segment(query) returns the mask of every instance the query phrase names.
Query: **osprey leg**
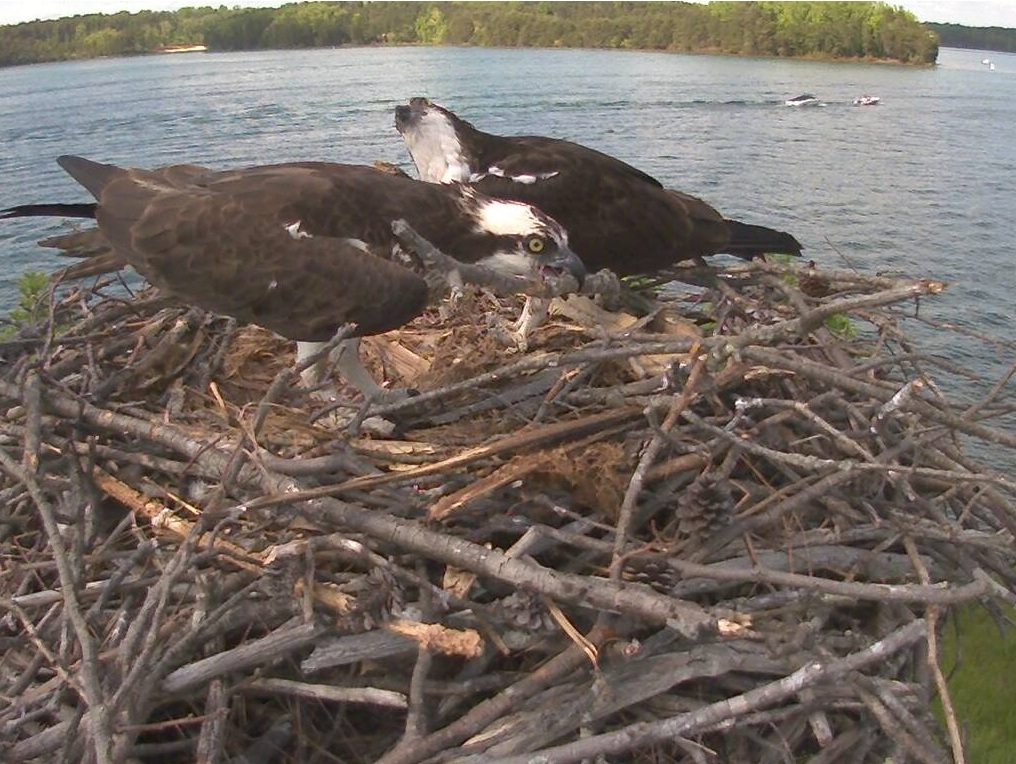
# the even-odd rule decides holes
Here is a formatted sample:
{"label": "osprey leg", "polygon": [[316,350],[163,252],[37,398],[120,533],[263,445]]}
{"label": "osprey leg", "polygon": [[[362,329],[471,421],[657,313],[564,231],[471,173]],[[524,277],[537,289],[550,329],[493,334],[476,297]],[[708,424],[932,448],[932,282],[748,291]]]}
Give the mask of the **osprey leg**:
{"label": "osprey leg", "polygon": [[[340,342],[330,354],[323,355],[314,363],[301,373],[301,380],[306,387],[313,388],[321,384],[328,366],[333,363],[344,380],[354,386],[367,398],[371,398],[384,391],[361,363],[359,356],[360,338],[352,338]],[[324,342],[298,342],[296,361],[297,365],[319,353],[330,343]]]}
{"label": "osprey leg", "polygon": [[528,341],[529,335],[545,322],[548,316],[551,300],[547,298],[527,296],[521,313],[513,328],[512,336],[521,352],[526,352],[528,348]]}

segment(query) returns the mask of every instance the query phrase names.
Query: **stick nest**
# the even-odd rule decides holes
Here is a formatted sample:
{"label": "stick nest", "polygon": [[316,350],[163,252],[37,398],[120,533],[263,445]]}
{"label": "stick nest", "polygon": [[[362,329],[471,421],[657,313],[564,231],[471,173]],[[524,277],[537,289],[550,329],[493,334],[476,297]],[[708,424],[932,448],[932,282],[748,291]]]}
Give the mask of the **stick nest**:
{"label": "stick nest", "polygon": [[469,292],[446,318],[428,315],[400,331],[363,343],[373,373],[421,394],[371,409],[355,404],[327,412],[292,380],[292,346],[267,332],[172,304],[149,291],[126,297],[108,281],[51,296],[48,321],[20,330],[2,344],[0,459],[0,758],[6,761],[185,762],[521,762],[540,751],[541,761],[770,762],[962,761],[960,731],[940,727],[928,709],[946,687],[935,657],[942,616],[952,606],[978,600],[993,608],[1016,592],[1013,483],[967,457],[961,446],[979,440],[997,450],[1016,448],[1016,435],[990,422],[1000,409],[999,388],[972,406],[952,403],[935,382],[936,361],[912,349],[899,324],[943,285],[751,263],[728,270],[701,290],[664,295],[647,317],[605,310],[586,298],[561,299],[524,354],[506,350],[503,327],[519,306]]}

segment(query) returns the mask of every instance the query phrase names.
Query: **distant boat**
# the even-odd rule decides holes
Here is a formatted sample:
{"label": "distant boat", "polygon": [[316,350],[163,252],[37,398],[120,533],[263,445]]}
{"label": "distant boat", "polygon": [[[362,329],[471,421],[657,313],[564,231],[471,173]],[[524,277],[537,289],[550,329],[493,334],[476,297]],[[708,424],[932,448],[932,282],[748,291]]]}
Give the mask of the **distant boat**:
{"label": "distant boat", "polygon": [[786,100],[784,105],[793,107],[802,106],[812,106],[821,105],[821,101],[813,95],[809,94],[803,94]]}
{"label": "distant boat", "polygon": [[992,63],[990,59],[991,58],[984,58],[981,63],[984,65],[989,65]]}
{"label": "distant boat", "polygon": [[204,52],[208,50],[207,46],[200,44],[193,44],[189,45],[170,45],[157,50],[156,53],[175,53],[198,52]]}
{"label": "distant boat", "polygon": [[880,96],[862,95],[855,98],[853,101],[853,106],[874,106],[880,104]]}

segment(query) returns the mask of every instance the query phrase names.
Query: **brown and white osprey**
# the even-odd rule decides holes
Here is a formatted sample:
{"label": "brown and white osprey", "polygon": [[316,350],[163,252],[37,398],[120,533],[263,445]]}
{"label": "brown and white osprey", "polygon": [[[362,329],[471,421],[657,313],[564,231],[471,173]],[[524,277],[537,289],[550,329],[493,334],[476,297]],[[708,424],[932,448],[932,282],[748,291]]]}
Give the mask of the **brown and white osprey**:
{"label": "brown and white osprey", "polygon": [[[57,162],[96,198],[97,203],[24,205],[0,212],[0,217],[51,215],[95,218],[99,231],[117,255],[158,288],[183,302],[262,326],[298,342],[298,360],[314,355],[345,324],[355,324],[355,337],[385,332],[407,323],[422,312],[428,300],[428,285],[421,275],[392,258],[400,253],[391,222],[402,218],[424,238],[450,257],[512,276],[537,279],[544,269],[568,270],[581,282],[586,269],[568,246],[568,234],[556,221],[530,205],[489,198],[469,188],[435,186],[368,167],[316,162],[302,162],[219,171],[183,164],[153,170],[127,169],[66,155]],[[367,396],[377,392],[377,384],[360,364],[354,339],[340,353],[339,370]]]}
{"label": "brown and white osprey", "polygon": [[544,211],[571,232],[570,245],[590,269],[608,268],[620,276],[657,273],[677,262],[723,253],[748,259],[768,253],[801,254],[801,244],[788,233],[725,218],[707,202],[684,193],[664,188],[655,178],[613,157],[574,142],[541,136],[499,136],[483,132],[447,109],[424,98],[415,98],[395,109],[395,126],[403,137],[422,180],[435,183],[466,183],[486,195],[529,203]]}

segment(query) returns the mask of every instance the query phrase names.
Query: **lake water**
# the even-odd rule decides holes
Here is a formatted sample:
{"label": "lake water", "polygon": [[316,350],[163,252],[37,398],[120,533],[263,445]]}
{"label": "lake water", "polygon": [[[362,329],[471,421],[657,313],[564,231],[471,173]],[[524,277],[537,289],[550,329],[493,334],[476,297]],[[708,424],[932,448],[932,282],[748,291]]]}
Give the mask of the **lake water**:
{"label": "lake water", "polygon": [[[706,198],[728,216],[790,230],[806,245],[806,256],[828,267],[901,272],[950,281],[946,295],[923,305],[921,314],[1004,339],[1014,337],[1016,191],[1016,55],[943,49],[935,69],[618,51],[473,49],[422,47],[186,54],[49,64],[0,70],[0,206],[38,201],[76,201],[86,197],[53,160],[63,152],[139,167],[189,161],[217,167],[306,159],[360,163],[382,158],[412,167],[392,125],[394,105],[414,95],[427,95],[491,132],[546,134],[583,142],[633,163],[669,185]],[[0,309],[12,303],[16,275],[26,269],[48,269],[65,264],[33,243],[60,228],[57,222],[25,220],[0,223],[0,245],[6,266],[0,278]],[[930,348],[992,382],[1016,359],[1014,345],[939,335]],[[813,92],[827,104],[820,108],[787,108],[784,98]],[[880,107],[853,108],[851,99],[865,92],[882,97]],[[989,55],[996,65],[992,72],[981,60]]]}

